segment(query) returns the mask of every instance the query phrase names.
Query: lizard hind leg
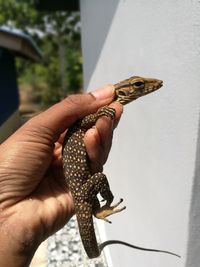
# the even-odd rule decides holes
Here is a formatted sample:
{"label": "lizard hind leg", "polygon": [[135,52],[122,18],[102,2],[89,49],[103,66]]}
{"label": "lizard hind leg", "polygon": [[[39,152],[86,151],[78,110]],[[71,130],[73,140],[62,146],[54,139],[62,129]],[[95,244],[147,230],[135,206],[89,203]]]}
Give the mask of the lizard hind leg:
{"label": "lizard hind leg", "polygon": [[95,212],[95,217],[99,219],[105,220],[106,222],[110,223],[112,222],[108,220],[107,217],[113,214],[119,213],[120,212],[127,208],[124,206],[121,208],[116,208],[122,203],[123,199],[119,199],[121,200],[115,204],[111,206],[106,204],[99,209]]}
{"label": "lizard hind leg", "polygon": [[[110,221],[106,218],[109,216],[116,213],[120,212],[125,209],[125,207],[119,208],[117,208],[121,203],[124,200],[122,199],[117,203],[116,204],[111,206],[114,197],[110,189],[108,181],[106,175],[100,172],[96,173],[86,181],[83,185],[83,192],[85,192],[85,199],[88,199],[88,195],[89,197],[89,202],[91,202],[92,210],[93,215],[98,219],[102,219],[110,223]],[[101,207],[97,198],[97,197],[98,192],[106,202],[106,204]]]}

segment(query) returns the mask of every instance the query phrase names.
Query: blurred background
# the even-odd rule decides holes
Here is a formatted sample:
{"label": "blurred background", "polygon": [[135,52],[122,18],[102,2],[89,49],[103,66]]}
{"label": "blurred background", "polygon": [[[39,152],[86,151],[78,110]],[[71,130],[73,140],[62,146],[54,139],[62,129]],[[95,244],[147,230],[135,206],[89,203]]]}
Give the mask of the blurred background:
{"label": "blurred background", "polygon": [[[0,47],[15,56],[15,61],[16,77],[21,100],[20,113],[23,115],[36,111],[39,109],[46,107],[55,103],[68,94],[80,92],[82,89],[82,61],[80,39],[80,13],[76,2],[63,5],[64,1],[60,1],[56,8],[52,5],[44,1],[40,1],[12,0],[0,0],[0,30],[5,34],[0,36]],[[36,57],[31,57],[30,54],[24,54],[27,45],[23,39],[27,42],[27,38],[31,39],[32,45],[35,50]],[[14,39],[17,35],[20,40]]]}
{"label": "blurred background", "polygon": [[[51,2],[44,0],[35,0],[30,1],[24,0],[0,0],[0,89],[1,93],[0,102],[0,142],[2,142],[22,124],[32,117],[70,94],[75,94],[83,91],[82,57],[81,50],[81,29],[79,1],[71,1],[59,0]],[[30,267],[54,267],[61,266],[65,267],[88,266],[102,267],[107,266],[106,260],[103,254],[98,259],[92,260],[88,259],[83,249],[79,234],[76,219],[72,218],[66,226],[40,245],[31,263]]]}

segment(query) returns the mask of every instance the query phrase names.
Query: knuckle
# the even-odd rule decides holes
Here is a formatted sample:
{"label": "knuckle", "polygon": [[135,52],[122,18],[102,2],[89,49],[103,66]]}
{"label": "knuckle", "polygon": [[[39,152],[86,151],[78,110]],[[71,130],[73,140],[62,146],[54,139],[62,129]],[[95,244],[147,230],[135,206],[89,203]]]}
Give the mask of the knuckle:
{"label": "knuckle", "polygon": [[83,100],[83,95],[79,94],[75,94],[77,95],[70,95],[66,98],[63,100],[66,105],[69,106],[67,105],[72,106],[77,106],[81,105],[81,104]]}

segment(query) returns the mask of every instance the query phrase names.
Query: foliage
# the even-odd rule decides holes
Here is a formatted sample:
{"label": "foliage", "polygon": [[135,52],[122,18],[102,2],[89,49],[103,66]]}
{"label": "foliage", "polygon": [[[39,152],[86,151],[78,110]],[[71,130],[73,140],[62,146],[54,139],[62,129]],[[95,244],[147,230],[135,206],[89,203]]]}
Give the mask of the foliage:
{"label": "foliage", "polygon": [[54,12],[50,13],[37,11],[33,5],[33,1],[21,0],[0,0],[0,25],[7,25],[21,29],[30,34],[36,41],[43,54],[43,58],[42,62],[34,63],[19,59],[16,60],[19,80],[19,83],[26,83],[31,84],[34,89],[40,96],[44,104],[51,104],[57,101],[65,95],[72,92],[76,92],[80,90],[82,85],[82,62],[80,44],[80,18],[78,12]]}

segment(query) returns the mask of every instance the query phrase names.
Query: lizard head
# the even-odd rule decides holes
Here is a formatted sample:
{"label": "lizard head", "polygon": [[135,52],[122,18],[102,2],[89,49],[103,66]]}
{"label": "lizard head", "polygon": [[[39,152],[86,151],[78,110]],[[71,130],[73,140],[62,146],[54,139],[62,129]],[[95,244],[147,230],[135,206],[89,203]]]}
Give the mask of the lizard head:
{"label": "lizard head", "polygon": [[145,78],[137,76],[133,76],[133,77],[118,83],[114,85],[115,89],[115,101],[119,102],[124,105],[125,104],[129,103],[138,98],[145,95],[157,90],[163,85],[163,81],[161,80],[150,78]]}

